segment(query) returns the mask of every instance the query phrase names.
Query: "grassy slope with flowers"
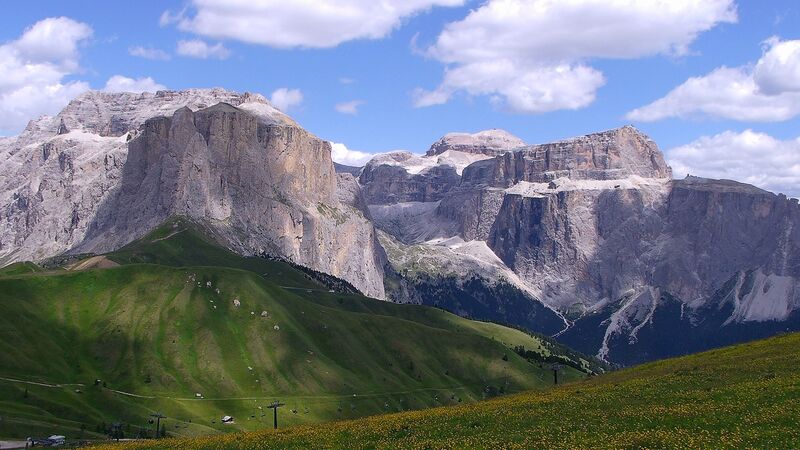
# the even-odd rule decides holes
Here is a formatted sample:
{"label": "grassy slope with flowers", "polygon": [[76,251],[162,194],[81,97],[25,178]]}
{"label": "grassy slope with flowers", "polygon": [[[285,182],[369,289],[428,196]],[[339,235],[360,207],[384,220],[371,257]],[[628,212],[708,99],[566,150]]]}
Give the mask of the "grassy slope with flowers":
{"label": "grassy slope with flowers", "polygon": [[471,404],[395,414],[326,424],[186,440],[135,442],[123,447],[131,449],[179,449],[346,448],[350,449],[387,448],[679,448],[799,448],[800,443],[800,335],[796,333],[674,359],[656,362],[571,383],[551,390],[519,394]]}
{"label": "grassy slope with flowers", "polygon": [[[280,423],[294,425],[474,401],[500,393],[547,387],[553,383],[547,367],[530,363],[511,350],[518,345],[546,354],[563,350],[539,338],[495,324],[474,322],[430,307],[392,304],[351,294],[336,294],[287,264],[258,258],[243,258],[217,246],[191,225],[179,220],[110,255],[69,262],[68,267],[85,267],[95,259],[107,267],[73,271],[51,266],[46,271],[32,264],[19,264],[0,272],[0,438],[65,434],[69,439],[100,437],[103,427],[119,421],[129,437],[149,428],[148,415],[159,410],[167,416],[167,432],[172,436],[193,436],[228,431],[261,429],[272,422],[266,405],[277,398],[287,403]],[[568,367],[562,375],[567,379],[581,378],[583,373]],[[228,413],[236,418],[236,424],[221,425],[220,418]]]}

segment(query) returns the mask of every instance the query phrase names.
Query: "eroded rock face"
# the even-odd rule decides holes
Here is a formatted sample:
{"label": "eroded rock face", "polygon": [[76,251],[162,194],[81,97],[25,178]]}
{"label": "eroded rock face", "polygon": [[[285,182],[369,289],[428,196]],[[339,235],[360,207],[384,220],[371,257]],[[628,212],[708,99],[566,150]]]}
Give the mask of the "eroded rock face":
{"label": "eroded rock face", "polygon": [[520,182],[547,182],[560,178],[568,178],[574,180],[604,180],[621,179],[634,175],[646,178],[671,178],[671,171],[655,143],[633,127],[627,126],[617,129],[588,135],[550,144],[535,145],[501,155],[472,165],[464,170],[463,182],[467,184],[481,184],[496,187],[508,187]]}
{"label": "eroded rock face", "polygon": [[19,260],[38,260],[62,253],[81,241],[97,208],[119,184],[122,170],[127,158],[127,145],[124,138],[104,137],[78,130],[59,135],[55,129],[36,139],[29,134],[9,139],[5,145],[0,144],[0,261],[3,265]]}
{"label": "eroded rock face", "polygon": [[445,165],[439,165],[431,167],[421,173],[410,174],[407,169],[401,166],[382,164],[367,164],[361,173],[360,179],[365,197],[370,204],[390,204],[406,202],[431,202],[439,200],[450,190],[459,183],[460,177],[453,166]]}
{"label": "eroded rock face", "polygon": [[525,142],[503,130],[486,130],[474,134],[460,133],[450,133],[432,145],[424,157],[403,151],[393,152],[377,156],[367,163],[360,173],[359,181],[363,188],[367,202],[372,205],[412,202],[434,202],[445,198],[447,193],[460,184],[462,171],[471,164],[505,153],[511,149],[523,146]]}
{"label": "eroded rock face", "polygon": [[[675,181],[655,143],[631,126],[550,144],[522,147],[466,166],[460,182],[434,202],[371,206],[376,225],[395,239],[382,238],[394,269],[429,293],[439,276],[443,286],[451,286],[453,274],[491,284],[507,283],[528,295],[529,302],[541,302],[570,320],[560,338],[582,351],[627,364],[694,351],[760,336],[780,329],[780,324],[800,329],[800,234],[794,225],[800,220],[800,208],[795,200],[732,181],[693,178]],[[527,308],[511,308],[499,300],[494,306],[474,305],[473,311],[482,311],[490,318],[536,329],[544,324],[527,318]],[[672,328],[680,330],[690,340],[671,340]],[[415,296],[406,290],[389,296],[405,301]],[[439,289],[435,291],[440,303],[449,297]],[[464,295],[453,291],[452,299]]]}
{"label": "eroded rock face", "polygon": [[[269,253],[347,280],[368,295],[383,298],[383,256],[365,207],[340,201],[340,184],[330,159],[330,144],[305,131],[259,96],[210,90],[185,93],[163,93],[131,99],[131,94],[86,94],[60,114],[73,131],[52,137],[27,133],[3,149],[12,157],[5,163],[16,174],[3,187],[3,226],[0,243],[4,261],[39,259],[65,252],[104,252],[120,247],[178,214],[208,223],[225,245],[243,254]],[[222,98],[237,104],[219,102],[196,111],[184,106],[166,116],[155,116],[130,129],[141,116],[184,102],[197,105]],[[103,110],[89,118],[83,115],[98,108]],[[20,148],[18,142],[25,139],[35,142]]]}
{"label": "eroded rock face", "polygon": [[[128,236],[139,236],[172,216],[181,215],[207,221],[226,242],[228,246],[244,253],[265,253],[287,257],[297,263],[347,280],[369,295],[382,297],[382,263],[376,250],[378,246],[371,224],[357,208],[340,202],[337,196],[337,178],[330,160],[330,144],[296,126],[262,121],[259,117],[224,103],[194,112],[187,108],[180,109],[170,118],[148,119],[141,134],[131,142],[118,196],[106,207],[102,208],[84,243],[77,247],[77,251],[105,251],[122,245]],[[109,241],[108,236],[127,237],[115,242]]]}

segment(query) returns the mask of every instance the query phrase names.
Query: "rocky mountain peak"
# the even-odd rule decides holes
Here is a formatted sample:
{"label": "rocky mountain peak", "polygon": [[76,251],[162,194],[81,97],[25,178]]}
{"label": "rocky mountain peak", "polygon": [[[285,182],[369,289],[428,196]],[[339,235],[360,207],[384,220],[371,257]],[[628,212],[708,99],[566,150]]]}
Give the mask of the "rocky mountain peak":
{"label": "rocky mountain peak", "polygon": [[672,178],[671,168],[666,164],[662,153],[655,142],[647,135],[633,126],[627,125],[622,127],[578,137],[557,143],[549,144],[549,150],[562,149],[568,152],[571,164],[614,172],[619,176],[637,175],[648,178]]}
{"label": "rocky mountain peak", "polygon": [[115,249],[144,234],[173,216],[182,215],[208,227],[222,244],[242,254],[270,254],[347,280],[368,295],[383,297],[383,257],[368,215],[352,185],[334,174],[330,144],[307,132],[260,95],[216,89],[193,89],[139,94],[89,91],[76,98],[56,116],[36,119],[21,135],[0,140],[0,190],[0,260],[0,265],[20,260],[40,260],[66,252],[103,252]]}
{"label": "rocky mountain peak", "polygon": [[433,156],[441,154],[447,151],[457,151],[467,153],[481,154],[493,156],[507,152],[515,148],[521,147],[527,145],[521,139],[504,130],[498,129],[491,129],[473,133],[448,133],[432,145],[425,156]]}
{"label": "rocky mountain peak", "polygon": [[244,109],[258,116],[269,123],[278,123],[295,124],[290,118],[272,106],[266,98],[259,94],[235,92],[219,88],[191,89],[179,91],[164,90],[153,93],[112,93],[100,91],[88,91],[75,98],[55,117],[45,116],[31,122],[22,134],[23,137],[37,139],[40,133],[57,134],[62,127],[69,130],[81,130],[102,136],[121,136],[130,131],[136,130],[149,118],[160,116],[171,116],[173,112],[180,108],[185,107],[195,110],[203,109],[221,102]]}
{"label": "rocky mountain peak", "polygon": [[642,132],[630,125],[619,128],[545,144],[532,145],[471,165],[465,169],[463,175],[464,182],[509,187],[521,181],[530,182],[549,182],[558,178],[569,178],[575,180],[605,180],[626,178],[632,176],[638,176],[644,178],[671,178],[672,173],[656,143]]}

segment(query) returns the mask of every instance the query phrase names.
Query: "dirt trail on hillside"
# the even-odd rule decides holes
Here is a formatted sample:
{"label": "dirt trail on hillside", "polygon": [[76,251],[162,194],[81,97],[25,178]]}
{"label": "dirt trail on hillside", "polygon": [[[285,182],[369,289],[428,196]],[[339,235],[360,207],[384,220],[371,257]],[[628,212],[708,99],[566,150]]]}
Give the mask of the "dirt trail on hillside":
{"label": "dirt trail on hillside", "polygon": [[116,267],[120,265],[104,256],[100,255],[101,256],[94,256],[84,260],[78,262],[69,267],[68,270],[75,271],[79,271],[91,269],[96,268],[107,268]]}

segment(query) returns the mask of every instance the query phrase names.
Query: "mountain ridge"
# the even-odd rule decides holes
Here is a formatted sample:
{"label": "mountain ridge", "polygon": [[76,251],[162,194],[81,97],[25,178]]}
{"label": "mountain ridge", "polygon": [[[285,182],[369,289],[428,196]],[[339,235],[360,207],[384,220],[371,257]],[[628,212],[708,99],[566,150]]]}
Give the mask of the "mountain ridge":
{"label": "mountain ridge", "polygon": [[[376,156],[361,169],[336,174],[329,143],[309,133],[259,95],[212,89],[135,94],[90,93],[76,99],[58,116],[33,121],[21,136],[0,140],[0,170],[7,175],[0,182],[0,263],[41,259],[64,253],[110,251],[136,239],[172,215],[188,215],[207,223],[221,243],[243,255],[269,254],[346,280],[366,295],[406,303],[425,303],[451,308],[463,314],[550,333],[577,343],[582,351],[629,364],[686,351],[680,346],[645,352],[637,342],[640,331],[669,336],[669,326],[688,316],[707,317],[722,328],[733,322],[743,326],[736,339],[747,339],[762,322],[784,323],[800,306],[800,227],[793,226],[800,218],[797,201],[737,182],[693,177],[675,181],[656,143],[630,125],[547,144],[528,145],[502,130],[448,134],[432,145],[427,155],[398,152]],[[609,314],[584,339],[573,336],[601,310]]]}

